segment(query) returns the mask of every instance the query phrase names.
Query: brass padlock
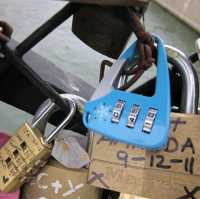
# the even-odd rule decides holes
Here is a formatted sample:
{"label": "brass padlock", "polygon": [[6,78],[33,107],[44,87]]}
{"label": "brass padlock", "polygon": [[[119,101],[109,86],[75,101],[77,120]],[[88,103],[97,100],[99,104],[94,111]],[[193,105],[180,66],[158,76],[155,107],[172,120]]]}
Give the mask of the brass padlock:
{"label": "brass padlock", "polygon": [[26,182],[30,180],[36,174],[39,169],[45,165],[47,161],[51,154],[52,146],[52,142],[55,137],[65,126],[69,124],[76,112],[76,105],[75,100],[66,95],[61,95],[65,100],[69,102],[70,107],[70,111],[66,118],[62,121],[60,125],[56,128],[45,138],[43,136],[44,131],[49,118],[52,114],[54,112],[58,110],[58,108],[55,103],[50,100],[47,101],[40,106],[33,120],[32,125],[25,123],[17,130],[15,135],[0,149],[0,192],[11,192],[15,191],[19,188]]}

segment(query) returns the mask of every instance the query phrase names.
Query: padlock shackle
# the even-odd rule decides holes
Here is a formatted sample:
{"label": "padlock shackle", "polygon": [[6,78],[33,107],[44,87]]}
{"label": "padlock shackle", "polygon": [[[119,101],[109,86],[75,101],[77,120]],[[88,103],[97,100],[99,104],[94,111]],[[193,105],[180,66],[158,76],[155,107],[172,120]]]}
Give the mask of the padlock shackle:
{"label": "padlock shackle", "polygon": [[182,99],[180,107],[180,111],[184,113],[189,113],[193,114],[198,113],[198,109],[199,91],[199,83],[197,80],[198,78],[193,66],[187,55],[178,49],[169,45],[166,45],[167,54],[168,56],[168,60],[173,63],[174,66],[176,66],[181,75],[182,79]]}
{"label": "padlock shackle", "polygon": [[[52,100],[49,99],[47,100],[41,104],[36,113],[32,121],[32,128],[36,128],[40,130],[42,132],[44,132],[49,119],[54,113],[60,109]],[[63,95],[60,95],[63,99],[69,103],[70,110],[66,117],[65,118],[44,140],[45,143],[48,144],[55,138],[56,134],[68,125],[73,118],[76,112],[76,101],[69,95],[61,94]]]}
{"label": "padlock shackle", "polygon": [[[70,111],[67,116],[58,127],[51,132],[50,136],[45,139],[45,142],[48,143],[52,141],[57,133],[61,130],[66,126],[67,126],[75,114],[77,109],[80,113],[83,113],[84,106],[86,102],[87,101],[83,98],[79,96],[72,94],[60,94],[60,96],[63,100],[68,101],[70,107]],[[42,132],[44,132],[48,121],[49,121],[49,119],[55,112],[59,110],[59,108],[52,100],[48,99],[47,100],[43,102],[37,110],[34,117],[32,121],[32,128],[37,128]]]}
{"label": "padlock shackle", "polygon": [[[55,103],[50,99],[48,99],[42,103],[37,110],[34,117],[32,121],[32,126],[34,129],[36,125],[41,131],[42,131],[46,130],[45,129],[46,124],[49,119],[59,108],[55,108]],[[87,100],[77,95],[71,94],[60,94],[60,97],[64,99],[65,100],[71,99],[75,101],[76,103],[77,110],[81,113],[83,113],[84,107]],[[45,116],[45,120],[44,118]],[[50,112],[52,113],[49,113]]]}
{"label": "padlock shackle", "polygon": [[68,104],[69,102],[70,109],[69,113],[68,113],[66,118],[60,123],[58,127],[57,127],[50,133],[48,137],[44,139],[44,142],[47,144],[51,143],[55,138],[56,135],[70,123],[74,116],[76,112],[76,104],[74,100],[70,98],[66,98],[68,99]]}
{"label": "padlock shackle", "polygon": [[76,103],[77,110],[81,113],[83,113],[85,104],[87,101],[87,100],[80,96],[73,94],[61,94],[60,96],[65,99],[65,98],[69,98],[75,101]]}
{"label": "padlock shackle", "polygon": [[44,131],[48,120],[50,116],[49,115],[50,111],[52,114],[52,111],[55,112],[54,110],[56,105],[54,102],[49,99],[47,100],[42,104],[41,104],[36,112],[36,113],[32,121],[32,128],[37,128],[41,130],[39,131]]}
{"label": "padlock shackle", "polygon": [[51,143],[54,139],[58,132],[65,128],[70,122],[73,118],[76,113],[76,109],[77,110],[81,113],[83,113],[84,106],[86,102],[87,101],[83,98],[79,96],[72,94],[62,94],[60,95],[64,100],[68,100],[70,107],[70,111],[66,118],[62,121],[60,125],[55,129],[51,133],[45,140],[45,143]]}
{"label": "padlock shackle", "polygon": [[[180,111],[183,113],[188,113],[197,114],[198,112],[199,89],[199,84],[198,77],[194,68],[188,56],[178,49],[174,47],[169,45],[165,45],[166,51],[167,51],[168,61],[170,63],[176,67],[180,73],[182,78],[182,94],[181,98]],[[126,81],[126,76],[121,76],[121,77],[119,81],[119,87],[125,83]]]}

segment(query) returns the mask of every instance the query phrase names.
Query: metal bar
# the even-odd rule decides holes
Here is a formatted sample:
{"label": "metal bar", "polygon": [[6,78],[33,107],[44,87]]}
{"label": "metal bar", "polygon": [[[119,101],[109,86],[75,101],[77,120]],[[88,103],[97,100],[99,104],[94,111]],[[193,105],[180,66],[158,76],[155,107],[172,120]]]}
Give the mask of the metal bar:
{"label": "metal bar", "polygon": [[59,95],[56,90],[52,87],[45,81],[34,71],[20,58],[7,46],[3,46],[2,50],[7,59],[10,64],[14,65],[24,76],[28,78],[30,82],[34,84],[47,98],[50,98],[64,111],[68,113],[69,108],[69,104],[64,101]]}
{"label": "metal bar", "polygon": [[59,126],[52,131],[49,136],[45,138],[45,143],[49,144],[50,143],[54,140],[56,135],[70,123],[76,113],[76,104],[75,100],[74,100],[69,97],[65,97],[65,100],[67,100],[69,104],[70,108],[70,109],[69,113],[68,113],[66,118],[59,124]]}
{"label": "metal bar", "polygon": [[31,49],[38,43],[42,40],[51,32],[64,22],[66,20],[73,14],[77,7],[77,6],[72,4],[68,4],[58,12],[46,22],[42,25],[36,30],[27,38],[21,43],[16,47],[16,54],[17,52],[18,56],[22,56],[28,51]]}

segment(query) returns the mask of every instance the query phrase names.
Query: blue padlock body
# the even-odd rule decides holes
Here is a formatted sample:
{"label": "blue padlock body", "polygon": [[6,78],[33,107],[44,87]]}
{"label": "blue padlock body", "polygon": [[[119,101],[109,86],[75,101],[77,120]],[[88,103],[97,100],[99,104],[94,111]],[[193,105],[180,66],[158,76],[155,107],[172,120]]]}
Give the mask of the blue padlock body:
{"label": "blue padlock body", "polygon": [[[166,146],[168,139],[170,123],[171,98],[170,93],[170,84],[168,67],[167,56],[165,48],[163,43],[161,39],[155,36],[155,40],[157,44],[157,73],[155,93],[152,97],[149,97],[127,92],[118,90],[113,90],[107,95],[96,100],[87,102],[85,108],[83,118],[84,125],[89,129],[108,138],[121,142],[132,145],[142,148],[150,150],[159,150]],[[150,133],[143,132],[143,128],[144,122],[148,112],[149,108],[157,109],[157,113]],[[124,108],[121,115],[119,123],[114,123],[111,121],[113,116],[113,109],[115,105],[118,100],[123,100],[125,103]],[[127,127],[127,122],[131,109],[135,105],[140,106],[140,111],[137,118],[134,129]],[[119,59],[125,59],[128,61],[132,61],[137,54],[136,49],[136,43],[133,43]]]}

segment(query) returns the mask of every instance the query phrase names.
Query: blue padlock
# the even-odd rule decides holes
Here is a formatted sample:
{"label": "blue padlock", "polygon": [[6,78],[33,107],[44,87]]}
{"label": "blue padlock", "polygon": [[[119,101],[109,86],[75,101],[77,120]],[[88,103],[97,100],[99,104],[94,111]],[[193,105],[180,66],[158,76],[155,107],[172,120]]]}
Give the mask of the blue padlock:
{"label": "blue padlock", "polygon": [[139,147],[150,150],[159,150],[166,146],[168,139],[170,123],[171,98],[170,95],[170,84],[168,67],[167,56],[163,41],[159,38],[155,36],[155,41],[157,45],[157,73],[155,93],[152,97],[149,97],[124,91],[117,90],[119,79],[122,73],[122,70],[126,63],[134,60],[137,54],[136,47],[136,43],[132,44],[126,52],[119,58],[108,72],[94,93],[90,101],[86,103],[83,118],[84,125],[89,129],[106,137],[114,140]]}

